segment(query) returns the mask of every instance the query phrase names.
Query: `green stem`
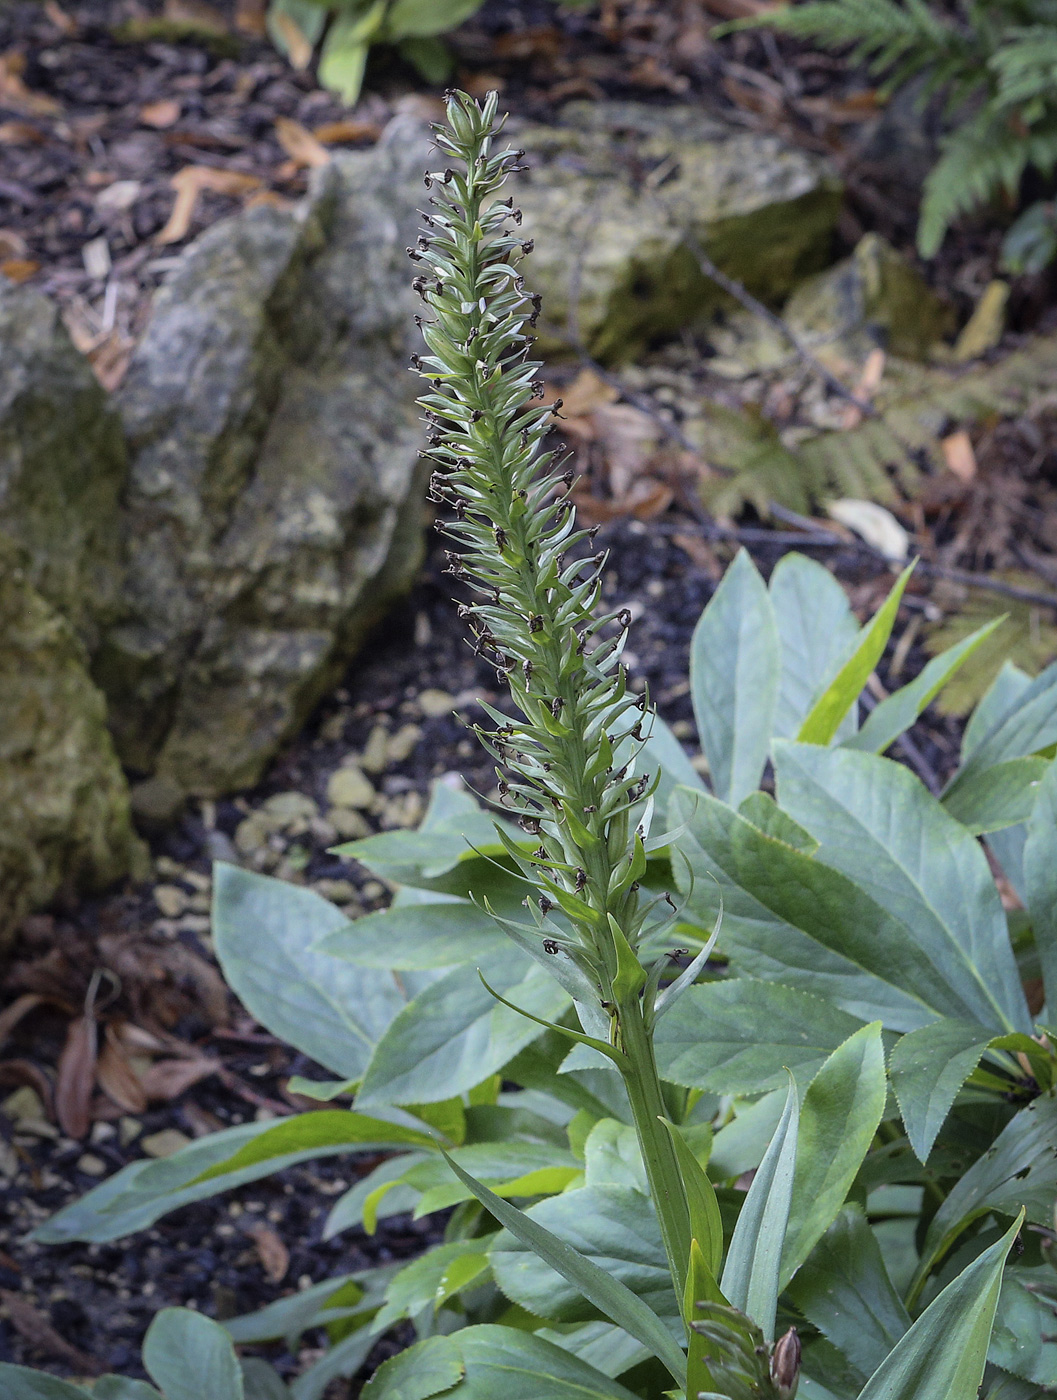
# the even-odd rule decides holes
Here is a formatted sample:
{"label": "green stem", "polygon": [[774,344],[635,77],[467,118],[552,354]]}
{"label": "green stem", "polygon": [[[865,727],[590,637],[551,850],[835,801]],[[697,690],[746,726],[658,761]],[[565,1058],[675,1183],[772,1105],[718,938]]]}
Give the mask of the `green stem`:
{"label": "green stem", "polygon": [[681,1316],[690,1250],[690,1219],[685,1190],[673,1142],[662,1121],[667,1115],[651,1037],[643,1020],[641,1002],[637,1001],[616,1008],[620,1043],[630,1063],[622,1072],[648,1181],[656,1210],[678,1304]]}

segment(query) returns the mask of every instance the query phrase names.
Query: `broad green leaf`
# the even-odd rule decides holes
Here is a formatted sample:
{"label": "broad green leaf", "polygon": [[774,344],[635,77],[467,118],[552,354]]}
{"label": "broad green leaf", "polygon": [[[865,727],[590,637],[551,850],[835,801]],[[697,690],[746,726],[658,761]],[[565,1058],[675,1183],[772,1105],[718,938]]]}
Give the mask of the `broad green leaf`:
{"label": "broad green leaf", "polygon": [[[529,1207],[525,1216],[647,1304],[653,1313],[675,1319],[678,1310],[658,1223],[648,1196],[633,1187],[604,1184],[573,1189]],[[499,1235],[492,1246],[491,1261],[496,1282],[509,1299],[535,1314],[561,1322],[579,1322],[595,1318],[601,1305],[589,1300],[577,1281],[561,1274],[557,1266],[533,1255],[531,1242],[518,1240],[512,1233]]]}
{"label": "broad green leaf", "polygon": [[[240,1359],[240,1366],[242,1373],[245,1400],[292,1400],[291,1391],[277,1371],[267,1362],[257,1356]],[[122,1397],[115,1396],[113,1400],[122,1400]],[[128,1400],[136,1400],[130,1393]]]}
{"label": "broad green leaf", "polygon": [[415,970],[450,967],[490,958],[505,949],[506,939],[493,919],[469,902],[442,902],[398,906],[370,914],[350,922],[328,934],[316,946],[316,951],[360,966],[384,969]]}
{"label": "broad green leaf", "polygon": [[1026,821],[1033,810],[1041,781],[1052,765],[1050,760],[1034,757],[1007,760],[971,774],[950,791],[943,801],[945,810],[976,835],[997,831]]}
{"label": "broad green leaf", "polygon": [[911,984],[903,982],[938,1013],[999,1031],[1029,1030],[1031,1024],[996,885],[978,841],[948,814],[910,770],[882,757],[846,749],[829,750],[782,741],[774,746],[778,802],[820,842],[816,859],[842,871],[900,927],[903,964],[917,963]]}
{"label": "broad green leaf", "polygon": [[739,806],[738,812],[764,833],[810,856],[818,850],[818,841],[777,804],[771,794],[758,791],[749,795]]}
{"label": "broad green leaf", "polygon": [[1057,1282],[1053,1270],[1045,1266],[1032,1268],[1013,1266],[1005,1271],[989,1354],[990,1361],[1021,1378],[1041,1385],[1052,1386],[1057,1383],[1057,1321],[1053,1302],[1047,1302],[1042,1290],[1053,1290]]}
{"label": "broad green leaf", "polygon": [[531,1014],[552,1022],[562,1016],[572,1003],[567,993],[539,966],[508,945],[499,955],[474,966],[457,967],[426,988],[396,1016],[374,1050],[357,1102],[364,1107],[401,1103],[430,1103],[467,1091],[498,1070],[541,1033],[538,1024],[498,1003],[482,983],[482,975],[496,991]]}
{"label": "broad green leaf", "polygon": [[754,1094],[785,1086],[789,1069],[804,1088],[830,1054],[861,1026],[861,1022],[819,997],[794,988],[752,978],[735,978],[693,987],[658,1027],[655,1040],[658,1065],[662,1078],[684,1086],[721,1093]]}
{"label": "broad green leaf", "polygon": [[858,1400],[927,1400],[975,1400],[983,1377],[989,1342],[1000,1292],[1004,1263],[1022,1222],[1022,1215],[1004,1235],[970,1264],[943,1291],[907,1331],[860,1392]]}
{"label": "broad green leaf", "polygon": [[376,1040],[407,1000],[390,972],[357,968],[317,951],[313,945],[348,922],[338,909],[313,891],[219,862],[214,867],[213,931],[217,954],[226,980],[253,1016],[275,1034],[346,1080],[362,1076]]}
{"label": "broad green leaf", "polygon": [[922,1250],[922,1262],[914,1290],[970,1223],[991,1211],[1011,1218],[1023,1207],[1030,1223],[1052,1226],[1054,1200],[1057,1196],[1057,1155],[1052,1148],[1057,1140],[1057,1097],[1048,1094],[1032,1101],[1011,1119],[985,1154],[955,1183],[929,1224]]}
{"label": "broad green leaf", "polygon": [[1032,676],[1007,660],[969,718],[962,740],[961,761],[962,767],[995,725],[1000,720],[1015,707],[1023,693],[1031,685]]}
{"label": "broad green leaf", "polygon": [[681,744],[665,721],[656,713],[649,717],[646,738],[641,750],[640,770],[658,774],[659,782],[655,798],[657,810],[663,813],[667,811],[669,798],[675,786],[679,785],[704,790],[704,784]]}
{"label": "broad green leaf", "polygon": [[401,57],[411,64],[426,81],[433,84],[442,83],[450,77],[454,69],[454,58],[449,46],[437,37],[412,37],[400,41],[398,46]]}
{"label": "broad green leaf", "polygon": [[627,1187],[648,1195],[647,1179],[635,1129],[615,1119],[605,1118],[592,1127],[584,1143],[584,1169],[585,1181],[588,1186],[612,1186]]}
{"label": "broad green leaf", "polygon": [[829,1057],[810,1084],[801,1105],[793,1193],[782,1256],[782,1283],[787,1282],[831,1224],[844,1202],[880,1124],[888,1094],[880,1022],[860,1028]]}
{"label": "broad green leaf", "polygon": [[417,1199],[417,1193],[402,1183],[401,1179],[408,1168],[427,1159],[419,1154],[403,1154],[396,1157],[386,1158],[369,1174],[361,1178],[337,1200],[324,1223],[322,1238],[328,1240],[349,1229],[363,1225],[368,1233],[374,1233],[378,1220],[397,1214],[408,1213],[413,1209]]}
{"label": "broad green leaf", "polygon": [[962,1085],[976,1067],[991,1037],[979,1027],[970,1023],[941,1019],[901,1037],[892,1051],[890,1066],[892,1084],[911,1146],[920,1161],[924,1163]]}
{"label": "broad green leaf", "polygon": [[386,1361],[370,1379],[362,1391],[362,1400],[430,1400],[434,1396],[450,1391],[464,1376],[465,1368],[455,1339],[446,1335],[426,1339]]}
{"label": "broad green leaf", "polygon": [[354,1151],[379,1151],[391,1146],[436,1147],[441,1141],[425,1132],[348,1110],[320,1110],[288,1118],[270,1126],[269,1130],[243,1145],[230,1159],[207,1168],[197,1180],[211,1180],[263,1162],[284,1158],[294,1152],[332,1148]]}
{"label": "broad green leaf", "polygon": [[83,1388],[36,1370],[7,1363],[0,1363],[0,1392],[6,1400],[88,1400],[88,1392]]}
{"label": "broad green leaf", "polygon": [[315,46],[324,29],[327,16],[326,9],[310,0],[273,0],[267,9],[266,20],[269,37],[279,52],[288,56],[291,49],[286,22],[291,21],[303,37],[310,48]]}
{"label": "broad green leaf", "polygon": [[[467,1327],[448,1337],[431,1339],[386,1363],[363,1391],[361,1400],[428,1400],[442,1392],[456,1400],[564,1400],[637,1400],[633,1393],[566,1350],[538,1336],[509,1327],[486,1325]],[[456,1360],[463,1370],[462,1380],[451,1381]],[[433,1343],[446,1344],[423,1356]]]}
{"label": "broad green leaf", "polygon": [[700,738],[716,795],[735,806],[760,783],[773,731],[781,667],[778,632],[772,605],[765,585],[747,551],[740,550],[697,623],[691,642],[690,676],[693,705]]}
{"label": "broad green leaf", "polygon": [[275,1128],[272,1122],[254,1122],[227,1129],[193,1142],[167,1159],[134,1161],[80,1199],[67,1206],[37,1228],[32,1237],[43,1244],[59,1244],[76,1240],[102,1242],[122,1238],[149,1227],[160,1217],[181,1206],[255,1180],[301,1162],[349,1149],[345,1147],[306,1147],[214,1179],[202,1176],[207,1169],[230,1160],[246,1143]]}
{"label": "broad green leaf", "polygon": [[909,929],[851,877],[767,834],[707,794],[694,794],[685,800],[680,788],[673,798],[673,810],[684,816],[688,828],[678,843],[690,874],[676,861],[672,868],[698,922],[713,922],[721,899],[724,912],[724,946],[735,970],[821,996],[863,1021],[881,1019],[889,1029],[905,1031],[933,1020],[937,1013],[957,1015],[963,1010],[944,973],[931,964]]}
{"label": "broad green leaf", "polygon": [[435,1246],[402,1268],[393,1278],[387,1291],[385,1304],[374,1320],[372,1330],[376,1333],[387,1329],[403,1318],[413,1318],[428,1307],[435,1311],[451,1293],[443,1288],[443,1282],[452,1265],[463,1260],[475,1266],[471,1277],[476,1277],[488,1268],[486,1253],[491,1240],[483,1238],[455,1241]]}
{"label": "broad green leaf", "polygon": [[795,1084],[791,1079],[786,1102],[778,1127],[748,1191],[731,1241],[720,1285],[722,1292],[732,1306],[749,1316],[760,1328],[770,1343],[774,1337],[781,1259],[793,1192],[798,1130],[799,1106]]}
{"label": "broad green leaf", "polygon": [[853,651],[821,696],[814,702],[797,735],[798,740],[803,743],[827,745],[835,737],[842,722],[861,693],[884,650],[895,622],[903,592],[914,568],[911,564],[901,574],[885,602],[861,633]]}
{"label": "broad green leaf", "polygon": [[[968,755],[946,791],[945,796],[953,794],[957,787],[974,774],[1008,760],[1035,755],[1057,743],[1057,663],[1053,663],[1026,686],[1022,688],[1005,711],[996,717],[982,737],[973,736],[974,742]],[[1006,686],[1006,695],[1014,690],[1015,682]]]}
{"label": "broad green leaf", "polygon": [[[97,1380],[91,1391],[92,1400],[164,1400],[159,1392],[152,1386],[142,1381],[116,1375],[106,1375]],[[247,1389],[246,1400],[270,1400],[266,1395],[258,1396]],[[283,1395],[278,1395],[275,1400],[284,1400]],[[1,1392],[6,1396],[7,1391]]]}
{"label": "broad green leaf", "polygon": [[230,1337],[223,1327],[197,1311],[173,1307],[163,1309],[156,1314],[146,1334],[143,1345],[143,1364],[151,1378],[163,1392],[167,1400],[202,1400],[206,1396],[227,1400],[243,1400],[244,1392],[241,1369]]}
{"label": "broad green leaf", "polygon": [[649,1354],[638,1342],[621,1329],[605,1321],[597,1321],[552,1328],[541,1327],[533,1334],[571,1353],[609,1377],[617,1377],[648,1358]]}
{"label": "broad green leaf", "polygon": [[454,29],[479,9],[484,0],[392,0],[386,19],[386,37],[394,40],[410,36],[420,37],[437,35]]}
{"label": "broad green leaf", "polygon": [[349,106],[355,105],[360,95],[370,45],[379,34],[385,13],[386,0],[378,0],[364,15],[338,14],[327,32],[319,62],[317,74],[320,86],[334,92]]}
{"label": "broad green leaf", "polygon": [[788,1290],[795,1305],[860,1372],[860,1384],[875,1371],[911,1325],[910,1317],[889,1278],[877,1239],[859,1206],[849,1204],[844,1207],[798,1271]]}
{"label": "broad green leaf", "polygon": [[[777,737],[794,738],[816,699],[855,645],[860,629],[843,588],[826,567],[795,551],[782,557],[771,574],[769,589],[776,619],[781,651],[781,674],[774,730]],[[854,712],[849,710],[848,734],[854,734]]]}
{"label": "broad green leaf", "polygon": [[1025,895],[1044,984],[1046,1005],[1051,1024],[1057,1020],[1057,763],[1051,762],[1046,775],[1040,785],[1035,808],[1027,824],[1027,836],[1023,856],[1023,878]]}
{"label": "broad green leaf", "polygon": [[[452,1162],[452,1169],[473,1191],[487,1211],[533,1254],[526,1258],[537,1257],[568,1282],[605,1316],[635,1337],[664,1364],[679,1384],[685,1381],[685,1357],[662,1322],[639,1296],[537,1220],[502,1200]],[[536,1208],[537,1213],[555,1205],[555,1201],[546,1201]],[[628,1238],[631,1230],[614,1220],[614,1229],[622,1228]],[[497,1254],[494,1249],[491,1258],[495,1271]],[[640,1193],[628,1191],[627,1195],[632,1198]]]}
{"label": "broad green leaf", "polygon": [[867,717],[858,733],[843,740],[846,747],[882,754],[903,733],[913,725],[915,721],[959,668],[1002,622],[1001,616],[983,626],[960,642],[933,658],[913,681],[894,692],[879,703]]}

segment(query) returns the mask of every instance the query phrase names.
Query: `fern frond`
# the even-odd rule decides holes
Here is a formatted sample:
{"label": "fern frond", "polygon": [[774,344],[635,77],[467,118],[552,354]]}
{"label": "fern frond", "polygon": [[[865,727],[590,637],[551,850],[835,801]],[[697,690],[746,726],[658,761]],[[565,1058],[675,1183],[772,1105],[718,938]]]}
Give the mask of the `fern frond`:
{"label": "fern frond", "polygon": [[1029,162],[1029,148],[1022,132],[988,109],[964,123],[948,138],[942,155],[925,180],[917,239],[918,248],[923,257],[932,257],[936,254],[951,223],[960,215],[987,201],[1002,189],[1015,191]]}
{"label": "fern frond", "polygon": [[1009,108],[1040,101],[1050,106],[1057,101],[1057,27],[1036,25],[1012,31],[1006,36],[1007,41],[991,55],[987,65],[995,77],[997,86],[996,99],[1002,106]]}
{"label": "fern frond", "polygon": [[952,47],[962,48],[962,35],[923,0],[905,0],[901,4],[891,0],[809,0],[804,4],[791,6],[753,20],[751,24],[765,23],[795,36],[814,40],[832,49],[853,45],[852,56],[856,62],[868,62],[876,72],[899,66],[901,79],[929,67],[949,54]]}

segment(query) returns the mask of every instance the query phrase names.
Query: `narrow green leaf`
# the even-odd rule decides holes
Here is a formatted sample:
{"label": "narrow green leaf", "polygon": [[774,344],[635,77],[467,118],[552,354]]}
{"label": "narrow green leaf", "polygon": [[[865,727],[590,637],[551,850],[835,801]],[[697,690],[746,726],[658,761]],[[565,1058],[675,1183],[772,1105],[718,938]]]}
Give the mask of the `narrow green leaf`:
{"label": "narrow green leaf", "polygon": [[1025,894],[1043,978],[1046,1006],[1051,1024],[1057,1020],[1057,763],[1051,762],[1045,776],[1039,786],[1036,804],[1028,823],[1023,862]]}
{"label": "narrow green leaf", "polygon": [[432,36],[447,32],[455,28],[472,15],[482,6],[483,0],[392,0],[386,19],[386,37],[393,40],[411,36],[419,37]]}
{"label": "narrow green leaf", "polygon": [[943,798],[944,809],[975,835],[986,834],[1016,825],[1028,819],[1034,807],[1041,781],[1052,766],[1051,761],[1033,756],[1008,760],[970,774]]}
{"label": "narrow green leaf", "polygon": [[941,1019],[901,1037],[892,1053],[890,1067],[892,1084],[911,1146],[920,1161],[925,1162],[961,1086],[976,1067],[991,1037],[978,1026],[970,1023]]}
{"label": "narrow green leaf", "polygon": [[834,738],[843,719],[859,696],[883,652],[895,623],[901,598],[914,567],[912,563],[901,574],[885,602],[862,632],[854,650],[828,687],[813,705],[797,735],[799,742],[826,745]]}
{"label": "narrow green leaf", "polygon": [[631,1291],[517,1208],[504,1201],[467,1173],[449,1156],[448,1161],[455,1174],[467,1185],[489,1213],[579,1291],[600,1311],[635,1337],[664,1364],[679,1384],[685,1384],[686,1365],[685,1357],[655,1313]]}
{"label": "narrow green leaf", "polygon": [[690,1233],[701,1252],[704,1264],[713,1280],[719,1272],[723,1259],[723,1231],[721,1214],[714,1187],[678,1128],[665,1118],[664,1123],[674,1144],[690,1212]]}
{"label": "narrow green leaf", "polygon": [[242,1374],[230,1336],[220,1325],[196,1311],[176,1307],[163,1309],[156,1314],[146,1334],[143,1345],[143,1364],[151,1378],[163,1392],[167,1400],[202,1400],[206,1396],[227,1400],[245,1400]]}
{"label": "narrow green leaf", "polygon": [[[997,691],[994,707],[989,706],[985,714],[993,722],[981,736],[983,725],[970,727],[972,734],[971,750],[946,790],[945,796],[949,795],[971,775],[1005,761],[1037,754],[1057,743],[1057,663],[1053,663],[1025,686],[1019,684],[1017,672],[1012,672]],[[1001,700],[1009,702],[1004,710],[992,718]]]}
{"label": "narrow green leaf", "polygon": [[793,1193],[782,1255],[781,1279],[783,1284],[792,1276],[833,1221],[844,1202],[875,1135],[886,1105],[887,1085],[880,1022],[860,1028],[829,1057],[808,1088],[801,1107]]}
{"label": "narrow green leaf", "polygon": [[969,718],[962,740],[961,755],[962,767],[998,722],[1014,709],[1024,691],[1031,685],[1032,677],[1011,662],[1006,661]]}
{"label": "narrow green leaf", "polygon": [[[317,74],[320,86],[338,95],[347,106],[355,105],[360,96],[372,34],[362,18],[339,15],[333,21],[324,41]],[[371,13],[371,18],[376,17],[379,25],[384,12],[385,0],[378,0]]]}
{"label": "narrow green leaf", "polygon": [[[245,1400],[292,1400],[291,1391],[277,1371],[267,1362],[257,1356],[240,1359],[240,1367],[242,1372]],[[126,1400],[135,1400],[131,1393]],[[116,1396],[112,1400],[122,1400],[122,1397]]]}
{"label": "narrow green leaf", "polygon": [[981,1383],[1006,1260],[1023,1220],[1022,1213],[1005,1235],[973,1261],[940,1294],[910,1328],[861,1390],[859,1400],[975,1400]]}
{"label": "narrow green leaf", "polygon": [[698,1316],[698,1305],[705,1300],[723,1303],[723,1297],[697,1237],[692,1235],[683,1305],[683,1316],[689,1340],[687,1364],[687,1396],[696,1396],[712,1387],[713,1377],[708,1365],[709,1353],[709,1340],[690,1326]]}
{"label": "narrow green leaf", "polygon": [[747,1194],[730,1244],[720,1286],[731,1305],[751,1318],[760,1328],[769,1342],[773,1341],[782,1253],[792,1199],[798,1134],[799,1104],[795,1083],[790,1075],[790,1084],[781,1120]]}
{"label": "narrow green leaf", "polygon": [[781,665],[777,625],[769,594],[747,550],[740,550],[698,622],[691,642],[690,680],[695,717],[716,795],[735,806],[759,784],[773,731]]}
{"label": "narrow green leaf", "polygon": [[911,1325],[911,1319],[890,1280],[876,1236],[858,1205],[846,1204],[798,1271],[788,1290],[795,1307],[858,1369],[861,1383],[876,1370]]}
{"label": "narrow green leaf", "polygon": [[[824,566],[795,551],[782,557],[770,576],[769,590],[776,618],[781,651],[781,674],[774,732],[777,737],[795,738],[812,706],[854,646],[861,630],[842,586]],[[851,735],[855,728],[853,723],[847,728]]]}
{"label": "narrow green leaf", "polygon": [[207,1168],[191,1184],[218,1178],[262,1162],[284,1157],[292,1152],[334,1147],[360,1151],[395,1146],[433,1147],[439,1145],[439,1139],[409,1127],[346,1110],[321,1110],[306,1113],[280,1121],[267,1131],[244,1145],[228,1160]]}

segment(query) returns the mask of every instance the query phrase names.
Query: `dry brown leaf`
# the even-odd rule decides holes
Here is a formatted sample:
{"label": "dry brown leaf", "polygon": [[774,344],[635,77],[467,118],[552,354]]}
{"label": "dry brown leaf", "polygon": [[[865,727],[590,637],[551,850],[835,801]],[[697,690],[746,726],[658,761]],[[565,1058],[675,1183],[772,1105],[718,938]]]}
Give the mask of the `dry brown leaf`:
{"label": "dry brown leaf", "polygon": [[115,328],[102,339],[87,355],[97,380],[104,389],[111,392],[118,388],[128,369],[135,343],[132,339],[125,337]]}
{"label": "dry brown leaf", "polygon": [[7,1085],[28,1086],[35,1091],[49,1116],[53,1114],[54,1091],[51,1081],[41,1068],[28,1060],[16,1058],[0,1061],[0,1084]]}
{"label": "dry brown leaf", "polygon": [[78,26],[77,21],[63,10],[56,0],[45,0],[44,11],[49,21],[67,37],[74,37],[78,32]]}
{"label": "dry brown leaf", "polygon": [[141,1113],[146,1109],[148,1100],[143,1083],[137,1074],[120,1040],[113,1027],[107,1027],[105,1042],[96,1067],[96,1076],[100,1088],[118,1107],[129,1113]]}
{"label": "dry brown leaf", "polygon": [[165,0],[163,11],[164,18],[169,21],[191,25],[200,30],[223,35],[229,32],[228,23],[223,13],[205,0]]}
{"label": "dry brown leaf", "polygon": [[266,206],[281,209],[288,209],[294,207],[294,201],[287,198],[270,189],[263,189],[249,196],[245,202],[246,209],[262,206]]}
{"label": "dry brown leaf", "polygon": [[215,1073],[221,1067],[219,1061],[207,1056],[199,1056],[194,1058],[162,1060],[155,1063],[144,1074],[142,1082],[147,1099],[152,1102],[168,1101],[176,1098],[190,1087]]}
{"label": "dry brown leaf", "polygon": [[620,498],[627,495],[633,482],[642,472],[658,446],[659,429],[648,415],[629,404],[610,403],[599,406],[591,415],[595,430],[596,439],[604,449],[608,465],[610,489],[615,497]]}
{"label": "dry brown leaf", "polygon": [[6,1041],[18,1023],[31,1011],[44,1002],[45,998],[40,994],[28,992],[21,995],[0,1013],[0,1046]]}
{"label": "dry brown leaf", "polygon": [[276,136],[282,149],[302,168],[315,168],[329,163],[331,157],[325,148],[315,136],[300,123],[290,118],[279,116],[275,123]]}
{"label": "dry brown leaf", "polygon": [[204,189],[232,196],[246,195],[261,188],[263,182],[258,177],[234,171],[192,164],[183,168],[171,178],[170,183],[176,192],[176,199],[169,219],[164,228],[156,235],[155,241],[159,246],[181,241],[189,232],[199,196]]}
{"label": "dry brown leaf", "polygon": [[181,116],[181,104],[173,98],[163,98],[147,104],[140,109],[139,118],[141,124],[160,130],[174,126]]}
{"label": "dry brown leaf", "polygon": [[563,403],[562,414],[569,419],[587,416],[602,406],[615,402],[619,397],[619,391],[611,384],[590,368],[585,368],[577,376],[570,386],[562,393]]}
{"label": "dry brown leaf", "polygon": [[91,1101],[96,1069],[97,1045],[97,1025],[93,1016],[83,1015],[72,1020],[68,1028],[65,1044],[59,1060],[57,1081],[55,1091],[55,1110],[59,1125],[69,1138],[80,1139],[87,1135],[91,1122]]}
{"label": "dry brown leaf", "polygon": [[24,54],[12,49],[0,56],[0,105],[28,116],[51,116],[61,111],[61,104],[53,98],[31,91],[25,84],[22,77],[26,62]]}
{"label": "dry brown leaf", "polygon": [[46,1315],[24,1296],[12,1291],[0,1290],[0,1301],[13,1328],[34,1347],[54,1358],[64,1361],[81,1375],[99,1376],[106,1368],[93,1357],[83,1352],[65,1340],[55,1329]]}
{"label": "dry brown leaf", "polygon": [[0,259],[24,258],[27,252],[27,245],[24,238],[14,230],[0,227]]}
{"label": "dry brown leaf", "polygon": [[977,476],[977,465],[975,453],[969,434],[964,430],[959,430],[942,440],[941,447],[947,468],[958,480],[968,486]]}
{"label": "dry brown leaf", "polygon": [[12,283],[19,284],[28,280],[40,270],[41,264],[31,259],[9,258],[0,263],[0,272]]}
{"label": "dry brown leaf", "polygon": [[[882,382],[886,363],[886,353],[882,348],[876,347],[868,354],[858,382],[853,391],[856,398],[867,404],[871,403]],[[864,410],[855,404],[848,404],[842,416],[841,425],[846,431],[859,426],[863,422]]]}
{"label": "dry brown leaf", "polygon": [[288,61],[296,71],[304,71],[312,60],[313,46],[295,20],[285,12],[277,11],[273,17],[273,21],[282,38],[287,50]]}
{"label": "dry brown leaf", "polygon": [[333,145],[363,141],[377,142],[382,133],[382,127],[374,122],[349,118],[321,124],[312,130],[312,134],[320,143]]}
{"label": "dry brown leaf", "polygon": [[32,124],[24,121],[13,120],[0,123],[0,144],[14,146],[29,146],[43,144],[47,138],[45,134]]}
{"label": "dry brown leaf", "polygon": [[264,37],[267,33],[265,0],[236,0],[234,19],[234,27],[238,32],[254,37]]}
{"label": "dry brown leaf", "polygon": [[247,1231],[253,1240],[266,1277],[272,1284],[278,1284],[286,1276],[290,1262],[289,1251],[275,1230],[262,1221],[254,1223]]}

